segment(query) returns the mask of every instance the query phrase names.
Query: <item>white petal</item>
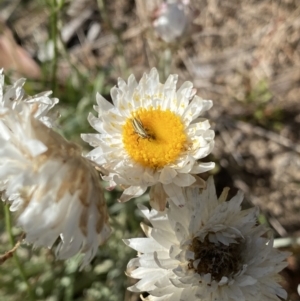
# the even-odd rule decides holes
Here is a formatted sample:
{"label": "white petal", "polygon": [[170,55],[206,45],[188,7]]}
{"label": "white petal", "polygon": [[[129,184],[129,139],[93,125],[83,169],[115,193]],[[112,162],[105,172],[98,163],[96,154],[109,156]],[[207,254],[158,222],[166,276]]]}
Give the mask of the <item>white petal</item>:
{"label": "white petal", "polygon": [[182,188],[172,183],[171,184],[163,185],[164,189],[167,194],[177,206],[184,206],[185,202],[184,196],[183,195]]}
{"label": "white petal", "polygon": [[174,178],[173,183],[180,187],[186,187],[190,186],[196,181],[194,177],[195,176],[189,175],[191,174],[186,174],[178,173],[176,177]]}
{"label": "white petal", "polygon": [[158,251],[164,251],[165,249],[164,247],[159,244],[154,240],[151,238],[136,238],[134,239],[125,239],[123,240],[125,244],[139,252],[146,253]]}
{"label": "white petal", "polygon": [[172,183],[173,179],[176,177],[177,173],[174,169],[166,167],[164,168],[163,168],[160,174],[159,181],[163,184],[168,184]]}
{"label": "white petal", "polygon": [[146,191],[147,187],[145,185],[144,187],[140,186],[132,186],[126,189],[125,189],[119,200],[121,202],[126,202],[133,198],[141,195]]}

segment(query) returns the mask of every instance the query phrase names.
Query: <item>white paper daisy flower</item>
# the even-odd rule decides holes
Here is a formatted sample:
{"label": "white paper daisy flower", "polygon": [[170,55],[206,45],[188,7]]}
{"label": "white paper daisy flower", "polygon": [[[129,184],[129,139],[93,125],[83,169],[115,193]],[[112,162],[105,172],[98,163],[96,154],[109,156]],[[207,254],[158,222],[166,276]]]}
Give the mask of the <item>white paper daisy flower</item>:
{"label": "white paper daisy flower", "polygon": [[[3,73],[3,69],[0,69],[0,138],[6,139],[10,139],[10,133],[6,131],[8,128],[4,121],[2,117],[6,115],[5,113],[9,110],[13,110],[17,114],[21,114],[24,108],[34,113],[34,117],[44,123],[47,127],[52,127],[56,118],[50,111],[59,101],[58,99],[47,97],[52,93],[51,91],[45,92],[32,96],[27,96],[23,88],[23,87],[27,79],[21,78],[11,85],[5,85],[5,77]],[[5,190],[7,179],[3,179],[5,180],[0,181],[0,190]],[[0,163],[0,169],[1,167],[1,161]]]}
{"label": "white paper daisy flower", "polygon": [[126,188],[119,201],[125,201],[143,194],[149,186],[158,185],[154,188],[157,196],[152,204],[156,209],[163,210],[165,206],[165,198],[158,199],[158,195],[163,196],[164,191],[172,198],[177,205],[183,205],[182,187],[204,183],[196,174],[206,172],[214,167],[214,162],[206,163],[199,161],[210,153],[214,144],[214,133],[210,128],[210,124],[206,119],[197,117],[212,107],[212,101],[203,99],[194,95],[195,91],[191,82],[185,82],[176,92],[177,75],[170,75],[165,84],[160,84],[157,70],[153,68],[149,74],[144,74],[139,84],[133,75],[129,76],[128,83],[121,79],[117,80],[119,85],[111,90],[113,105],[98,94],[95,110],[99,113],[97,118],[90,114],[88,118],[89,122],[100,134],[83,134],[81,138],[96,148],[86,156],[108,170],[110,174],[103,179],[110,181],[112,187],[119,184]]}
{"label": "white paper daisy flower", "polygon": [[142,213],[151,223],[152,227],[141,224],[147,238],[138,238],[125,240],[126,244],[139,252],[138,257],[131,260],[128,265],[127,274],[132,277],[140,280],[128,289],[134,292],[140,292],[147,291],[150,295],[144,300],[185,301],[195,300],[210,301],[269,301],[287,297],[286,291],[276,282],[279,278],[278,274],[287,264],[285,260],[288,254],[273,248],[273,239],[264,238],[267,230],[264,226],[256,224],[257,210],[253,209],[241,211],[241,205],[243,197],[240,192],[229,201],[225,201],[228,192],[224,191],[220,198],[217,198],[212,177],[207,182],[207,189],[200,193],[198,188],[185,188],[186,206],[180,208],[171,201],[165,212],[159,212],[154,209],[150,211],[144,206],[139,206]]}
{"label": "white paper daisy flower", "polygon": [[[57,98],[48,98],[52,93],[51,91],[43,92],[39,94],[32,96],[27,96],[23,88],[26,80],[22,78],[18,80],[11,86],[6,86],[4,82],[5,78],[3,74],[3,70],[0,69],[0,113],[6,108],[10,108],[16,111],[16,112],[20,112],[24,107],[24,103],[30,107],[35,106],[35,118],[40,120],[49,127],[52,127],[55,118],[49,114],[49,110],[53,108],[59,101]],[[0,133],[1,136],[1,130]]]}
{"label": "white paper daisy flower", "polygon": [[[8,108],[0,114],[0,121],[3,137],[0,137],[0,183],[5,191],[4,196],[11,204],[10,209],[17,212],[17,223],[26,233],[26,242],[31,243],[35,246],[42,246],[51,248],[58,238],[61,238],[55,253],[59,259],[66,259],[78,253],[84,253],[82,266],[87,265],[96,254],[99,245],[104,243],[110,234],[110,228],[108,224],[108,215],[103,193],[99,180],[98,174],[88,160],[81,156],[81,149],[76,145],[67,141],[51,129],[47,127],[39,120],[35,118],[36,111],[31,111],[32,108],[24,104],[19,114]],[[38,110],[38,103],[35,108]]]}

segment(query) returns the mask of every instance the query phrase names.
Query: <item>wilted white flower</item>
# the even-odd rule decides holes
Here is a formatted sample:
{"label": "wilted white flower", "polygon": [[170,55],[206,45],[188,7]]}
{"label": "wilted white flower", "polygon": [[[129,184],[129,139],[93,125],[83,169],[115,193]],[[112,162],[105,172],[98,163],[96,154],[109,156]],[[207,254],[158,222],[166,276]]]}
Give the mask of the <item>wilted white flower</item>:
{"label": "wilted white flower", "polygon": [[[54,98],[49,98],[49,96],[52,92],[51,91],[43,92],[39,94],[32,96],[26,96],[24,91],[23,86],[26,80],[22,78],[18,80],[11,86],[5,86],[4,79],[3,70],[0,69],[0,112],[4,112],[5,108],[10,108],[19,113],[24,107],[24,103],[30,107],[35,106],[35,111],[34,116],[45,124],[49,127],[51,127],[53,122],[52,118],[49,115],[49,110],[53,108],[58,102],[58,99]],[[0,133],[1,136],[1,130]]]}
{"label": "wilted white flower", "polygon": [[107,239],[110,233],[107,210],[102,189],[100,185],[98,174],[88,160],[81,156],[81,149],[76,145],[67,141],[35,117],[38,104],[31,106],[23,105],[18,114],[14,109],[6,108],[0,114],[0,123],[2,134],[0,138],[0,190],[4,190],[4,196],[11,204],[10,209],[18,213],[17,222],[18,226],[22,227],[26,235],[26,241],[37,246],[52,247],[56,240],[60,238],[59,244],[56,250],[56,254],[59,259],[66,259],[80,252],[85,254],[83,260],[82,266],[87,265],[96,254],[99,245]]}
{"label": "wilted white flower", "polygon": [[158,35],[166,42],[172,42],[177,38],[182,36],[187,29],[191,21],[191,15],[187,7],[188,1],[170,0],[162,3],[155,12],[155,19],[153,23],[154,28]]}
{"label": "wilted white flower", "polygon": [[[37,95],[31,96],[27,96],[23,88],[26,80],[22,78],[18,80],[11,86],[5,85],[5,77],[3,73],[3,69],[0,69],[0,114],[4,116],[8,109],[14,110],[15,114],[21,114],[24,108],[26,108],[33,112],[35,118],[41,120],[47,127],[52,127],[54,121],[49,111],[58,103],[58,99],[48,97],[52,92],[50,91],[41,93]],[[6,139],[10,136],[6,133],[7,129],[2,120],[0,123],[0,138]],[[5,182],[0,180],[0,189],[5,189]]]}
{"label": "wilted white flower", "polygon": [[139,206],[142,213],[151,223],[152,227],[141,224],[147,238],[137,238],[125,240],[126,244],[139,252],[138,257],[131,260],[128,265],[127,273],[131,278],[142,279],[128,289],[134,292],[147,291],[150,295],[144,300],[185,301],[195,300],[210,301],[255,301],[260,300],[269,301],[287,297],[285,290],[276,282],[279,278],[278,274],[287,264],[285,260],[288,254],[273,248],[273,238],[265,239],[266,228],[262,225],[257,225],[256,210],[252,209],[241,211],[241,205],[243,197],[240,192],[229,201],[225,202],[228,190],[224,190],[220,198],[217,198],[212,177],[207,181],[207,189],[201,192],[196,188],[185,188],[186,205],[181,209],[170,200],[169,205],[165,212],[149,211],[145,206]]}
{"label": "wilted white flower", "polygon": [[98,106],[94,109],[99,113],[97,118],[90,114],[88,118],[89,122],[100,134],[83,134],[82,139],[89,143],[96,148],[88,154],[89,158],[106,169],[111,173],[103,179],[111,181],[111,187],[119,184],[126,188],[120,200],[125,201],[144,193],[149,186],[153,186],[152,194],[156,196],[152,204],[155,208],[164,209],[164,191],[179,205],[183,204],[182,187],[204,183],[196,174],[205,172],[213,168],[215,163],[204,163],[198,160],[207,156],[212,150],[214,143],[214,132],[210,128],[209,122],[205,119],[198,117],[212,106],[212,101],[202,99],[196,95],[191,82],[185,82],[176,92],[177,75],[170,75],[165,84],[160,84],[157,70],[153,68],[149,74],[144,74],[139,84],[133,75],[129,76],[128,83],[121,79],[118,80],[118,87],[112,88],[111,93],[113,105],[98,94],[97,99]]}

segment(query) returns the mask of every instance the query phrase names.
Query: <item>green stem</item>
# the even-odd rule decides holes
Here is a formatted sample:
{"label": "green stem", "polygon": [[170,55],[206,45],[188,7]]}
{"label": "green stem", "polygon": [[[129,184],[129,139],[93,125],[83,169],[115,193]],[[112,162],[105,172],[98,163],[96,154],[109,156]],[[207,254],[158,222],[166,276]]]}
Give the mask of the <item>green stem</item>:
{"label": "green stem", "polygon": [[71,60],[65,45],[61,35],[60,32],[58,35],[59,41],[61,48],[62,53],[64,57],[72,68],[76,71],[79,76],[81,73],[81,71],[77,68],[76,64],[74,64]]}
{"label": "green stem", "polygon": [[51,5],[51,38],[53,42],[53,54],[52,71],[51,84],[51,88],[53,92],[54,96],[56,94],[56,90],[57,86],[56,85],[57,81],[56,76],[57,72],[58,60],[58,52],[57,37],[58,29],[57,25],[58,15],[58,9],[57,2],[56,0],[52,0]]}
{"label": "green stem", "polygon": [[[21,277],[25,283],[26,284],[28,296],[30,301],[35,301],[35,297],[32,289],[30,283],[29,283],[22,265],[18,257],[16,252],[13,253],[13,259],[14,257],[15,264],[19,271]],[[12,231],[12,226],[10,213],[8,204],[7,203],[4,207],[5,220],[6,228],[7,231],[9,236],[9,240],[12,247],[16,246],[15,245],[15,243]]]}
{"label": "green stem", "polygon": [[105,5],[104,0],[97,0],[98,6],[104,21],[113,33],[117,39],[116,49],[119,58],[120,68],[121,73],[122,77],[127,77],[128,69],[129,71],[124,54],[124,48],[123,41],[119,32],[114,28],[112,23],[110,19]]}

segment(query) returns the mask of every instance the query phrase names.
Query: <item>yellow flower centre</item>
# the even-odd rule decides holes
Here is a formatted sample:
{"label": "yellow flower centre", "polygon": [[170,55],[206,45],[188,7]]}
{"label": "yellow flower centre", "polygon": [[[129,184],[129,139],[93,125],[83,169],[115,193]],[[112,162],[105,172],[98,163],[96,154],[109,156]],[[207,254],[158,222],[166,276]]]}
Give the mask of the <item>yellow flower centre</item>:
{"label": "yellow flower centre", "polygon": [[184,126],[179,116],[176,115],[169,110],[164,110],[151,108],[149,109],[139,109],[132,114],[132,117],[127,119],[123,127],[123,144],[130,157],[136,162],[143,166],[155,169],[164,167],[165,166],[176,161],[180,154],[186,150],[187,138],[184,130]]}

